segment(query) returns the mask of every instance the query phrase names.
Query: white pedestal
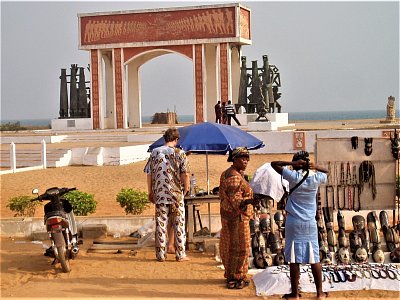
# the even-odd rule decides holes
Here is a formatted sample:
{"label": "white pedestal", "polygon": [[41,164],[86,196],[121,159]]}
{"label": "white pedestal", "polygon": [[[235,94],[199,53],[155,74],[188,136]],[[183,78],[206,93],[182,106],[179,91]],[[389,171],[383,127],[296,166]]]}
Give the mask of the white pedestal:
{"label": "white pedestal", "polygon": [[280,126],[284,126],[288,124],[288,113],[267,113],[266,116],[269,121],[273,122],[277,122],[283,124]]}
{"label": "white pedestal", "polygon": [[51,122],[51,129],[54,130],[63,130],[61,131],[68,130],[92,130],[93,128],[92,119],[90,118],[78,118],[74,119],[52,119]]}
{"label": "white pedestal", "polygon": [[278,130],[279,127],[288,126],[289,126],[288,121],[288,113],[267,113],[265,117],[269,120],[267,121],[258,121],[248,122],[248,129],[251,131],[271,131]]}
{"label": "white pedestal", "polygon": [[[249,122],[254,122],[258,116],[258,114],[254,113],[252,114],[236,114],[236,116],[242,126],[247,126]],[[235,121],[231,121],[233,122],[231,123],[236,125]]]}
{"label": "white pedestal", "polygon": [[280,125],[276,122],[250,122],[249,121],[248,126],[249,131],[272,131],[277,130]]}

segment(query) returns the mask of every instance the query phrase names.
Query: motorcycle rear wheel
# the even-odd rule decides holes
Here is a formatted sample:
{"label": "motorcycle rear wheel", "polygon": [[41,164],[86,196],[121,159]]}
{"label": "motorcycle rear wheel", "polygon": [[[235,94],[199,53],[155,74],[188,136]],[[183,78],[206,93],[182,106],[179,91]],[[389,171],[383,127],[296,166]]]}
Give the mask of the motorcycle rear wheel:
{"label": "motorcycle rear wheel", "polygon": [[67,251],[65,246],[59,246],[58,248],[57,246],[58,258],[58,259],[61,265],[62,269],[64,273],[67,273],[71,271],[69,259]]}

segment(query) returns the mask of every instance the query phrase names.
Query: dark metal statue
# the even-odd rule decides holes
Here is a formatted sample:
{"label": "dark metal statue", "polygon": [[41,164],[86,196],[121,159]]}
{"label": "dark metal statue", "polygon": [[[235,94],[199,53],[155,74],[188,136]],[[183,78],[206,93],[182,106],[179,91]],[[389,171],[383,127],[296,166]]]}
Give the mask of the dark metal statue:
{"label": "dark metal statue", "polygon": [[237,109],[241,106],[245,107],[247,113],[249,113],[247,102],[247,90],[250,85],[251,76],[247,73],[246,61],[246,57],[242,55],[241,60],[240,83],[239,88],[239,93],[238,104],[236,104],[236,109]]}
{"label": "dark metal statue", "polygon": [[85,76],[84,71],[84,67],[80,67],[79,70],[79,74],[78,93],[78,116],[81,117],[88,117],[88,108],[87,104],[88,100],[86,89]]}
{"label": "dark metal statue", "polygon": [[[270,65],[270,71],[271,85],[272,89],[269,90],[272,92],[272,96],[270,96],[270,103],[272,103],[272,108],[272,112],[275,112],[276,107],[277,108],[279,114],[281,111],[281,106],[277,101],[280,97],[281,99],[281,94],[279,91],[279,87],[281,87],[280,75],[279,70],[275,65]],[[272,102],[271,101],[272,98]]]}
{"label": "dark metal statue", "polygon": [[[66,74],[66,69],[61,69],[61,74],[60,78],[61,82],[60,89],[60,105],[59,118],[91,118],[90,95],[90,88],[85,85],[91,81],[85,81],[84,67],[79,67],[75,64],[71,64],[71,74],[69,75]],[[70,98],[68,101],[68,84],[70,84]],[[67,81],[67,77],[70,77],[70,81]],[[77,82],[77,75],[80,78]],[[91,69],[88,67],[89,73]],[[77,74],[79,69],[79,75]]]}
{"label": "dark metal statue", "polygon": [[77,86],[77,82],[76,78],[78,69],[77,64],[72,64],[71,66],[70,85],[70,117],[73,118],[78,117],[78,91],[76,87]]}
{"label": "dark metal statue", "polygon": [[262,71],[262,91],[264,96],[265,102],[265,108],[269,113],[271,105],[273,108],[273,98],[274,100],[272,93],[271,84],[270,71],[269,73],[270,68],[267,55],[263,55],[263,67],[261,71]]}
{"label": "dark metal statue", "polygon": [[[252,61],[252,68],[247,68],[246,63],[246,57],[242,56],[241,59],[242,64],[241,68],[238,103],[235,105],[237,111],[241,106],[245,107],[246,113],[258,113],[257,121],[263,121],[263,119],[268,120],[266,116],[267,113],[271,113],[276,111],[281,112],[281,105],[276,101],[282,96],[278,89],[281,85],[279,71],[277,67],[269,64],[267,55],[263,55],[263,67],[258,69],[257,61]],[[250,95],[248,96],[247,88],[250,88]],[[251,70],[251,75],[247,72]]]}
{"label": "dark metal statue", "polygon": [[60,88],[60,108],[59,112],[60,118],[67,118],[68,116],[68,99],[67,84],[67,80],[66,69],[61,69],[61,76],[59,77],[61,81]]}
{"label": "dark metal statue", "polygon": [[264,101],[263,88],[263,83],[258,73],[258,68],[257,61],[252,61],[252,84],[250,89],[251,93],[248,97],[249,101],[250,100],[249,104],[256,107],[256,110],[258,114],[256,121],[258,121],[264,118],[268,121],[266,117],[266,113],[268,112],[267,107],[266,101]]}

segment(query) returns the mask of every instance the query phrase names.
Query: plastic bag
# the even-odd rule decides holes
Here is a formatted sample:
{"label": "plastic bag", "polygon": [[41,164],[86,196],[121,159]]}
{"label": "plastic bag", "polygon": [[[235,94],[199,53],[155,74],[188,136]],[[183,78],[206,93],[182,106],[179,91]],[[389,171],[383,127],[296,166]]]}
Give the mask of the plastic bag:
{"label": "plastic bag", "polygon": [[153,231],[148,233],[140,239],[138,241],[138,245],[142,247],[146,247],[155,246],[155,232]]}
{"label": "plastic bag", "polygon": [[143,237],[149,233],[154,232],[155,232],[155,220],[153,219],[146,223],[140,228],[137,231],[141,238],[142,237]]}

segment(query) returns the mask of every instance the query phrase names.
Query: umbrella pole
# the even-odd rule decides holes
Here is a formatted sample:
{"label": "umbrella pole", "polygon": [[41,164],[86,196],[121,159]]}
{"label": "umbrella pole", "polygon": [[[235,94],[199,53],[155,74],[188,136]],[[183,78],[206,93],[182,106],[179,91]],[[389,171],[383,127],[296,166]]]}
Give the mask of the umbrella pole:
{"label": "umbrella pole", "polygon": [[210,191],[209,182],[209,175],[208,160],[208,152],[206,152],[206,166],[207,182],[207,195],[209,195],[209,189]]}

